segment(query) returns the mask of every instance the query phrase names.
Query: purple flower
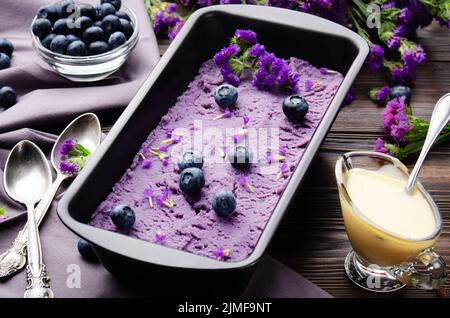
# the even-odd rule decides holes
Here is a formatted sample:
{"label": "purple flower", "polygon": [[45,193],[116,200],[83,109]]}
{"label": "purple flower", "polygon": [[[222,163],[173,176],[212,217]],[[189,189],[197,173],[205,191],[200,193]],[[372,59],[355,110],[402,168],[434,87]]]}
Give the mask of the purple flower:
{"label": "purple flower", "polygon": [[285,145],[281,145],[278,150],[278,153],[283,156],[285,156],[287,151],[287,147]]}
{"label": "purple flower", "polygon": [[309,90],[313,89],[314,85],[315,85],[313,81],[309,80],[306,80],[304,86],[307,91],[311,91]]}
{"label": "purple flower", "polygon": [[289,172],[290,171],[289,166],[285,163],[283,162],[280,167],[280,172],[283,174],[285,174]]}
{"label": "purple flower", "polygon": [[389,99],[390,95],[390,90],[389,86],[382,86],[384,87],[372,89],[369,93],[369,97],[375,102],[381,105],[383,105],[387,103]]}
{"label": "purple flower", "polygon": [[182,20],[178,20],[175,25],[171,28],[168,34],[168,38],[171,40],[175,39],[175,38],[181,29],[184,25],[184,21]]}
{"label": "purple flower", "polygon": [[375,44],[371,44],[370,47],[370,52],[366,61],[369,70],[373,72],[378,71],[381,67],[383,63],[384,56],[384,52],[383,48],[379,45]]}
{"label": "purple flower", "polygon": [[155,235],[154,242],[158,244],[164,243],[166,239],[166,237],[164,233],[158,230],[159,231],[156,231]]}
{"label": "purple flower", "polygon": [[411,21],[412,15],[410,9],[406,7],[407,8],[402,8],[398,17],[398,20],[397,20],[399,24],[406,25]]}
{"label": "purple flower", "polygon": [[61,161],[59,167],[59,169],[62,173],[67,174],[73,174],[78,172],[78,168],[76,164],[69,162],[65,161]]}
{"label": "purple flower", "polygon": [[222,247],[218,247],[213,253],[213,254],[216,258],[220,260],[224,260],[228,258],[231,251],[230,249],[226,249]]}
{"label": "purple flower", "polygon": [[248,55],[253,58],[257,58],[258,57],[266,52],[265,49],[264,45],[262,45],[257,43],[251,47],[248,52]]}
{"label": "purple flower", "polygon": [[143,160],[141,166],[144,169],[150,169],[152,165],[152,161],[151,160],[146,158],[146,159]]}
{"label": "purple flower", "polygon": [[245,176],[244,174],[240,174],[238,178],[239,183],[249,192],[252,193],[254,192],[254,190],[251,184]]}
{"label": "purple flower", "polygon": [[400,37],[394,35],[388,39],[386,45],[387,43],[387,47],[391,50],[394,50],[398,48],[400,43]]}
{"label": "purple flower", "polygon": [[250,118],[246,115],[244,115],[243,118],[243,125],[245,128],[248,124],[250,120]]}
{"label": "purple flower", "polygon": [[344,105],[348,105],[349,104],[354,100],[355,94],[355,87],[352,85],[346,96],[344,100]]}
{"label": "purple flower", "polygon": [[170,164],[169,163],[168,159],[163,159],[162,161],[162,165],[165,167],[166,167]]}
{"label": "purple flower", "polygon": [[385,143],[381,138],[377,138],[375,142],[374,149],[374,151],[382,153],[389,154],[389,152],[385,145]]}
{"label": "purple flower", "polygon": [[220,0],[220,4],[241,4],[242,2],[242,0]]}
{"label": "purple flower", "polygon": [[198,0],[198,5],[203,7],[206,6],[210,6],[216,4],[216,0]]}
{"label": "purple flower", "polygon": [[232,141],[235,145],[236,144],[238,143],[240,138],[239,139],[239,135],[235,134],[232,136]]}
{"label": "purple flower", "polygon": [[394,141],[400,143],[405,143],[405,135],[414,127],[409,121],[406,112],[405,97],[401,97],[390,100],[381,114],[382,127],[386,136],[390,137]]}
{"label": "purple flower", "polygon": [[271,90],[277,85],[281,87],[285,87],[295,89],[299,79],[298,74],[290,70],[286,61],[282,59],[276,57],[273,53],[269,53],[265,52],[259,57],[257,65],[258,69],[254,74],[252,81],[252,84],[256,87],[266,90]]}
{"label": "purple flower", "polygon": [[257,41],[257,37],[256,33],[250,30],[247,30],[237,29],[234,35],[238,43],[244,43],[247,45],[251,46],[255,45]]}
{"label": "purple flower", "polygon": [[297,6],[297,1],[293,0],[268,0],[267,3],[268,6],[278,7],[282,8],[291,9],[295,9]]}
{"label": "purple flower", "polygon": [[[174,28],[183,21],[175,12],[177,7],[176,3],[172,3],[163,9],[158,11],[154,14],[153,23],[153,27],[155,34],[159,36],[166,35],[170,32]],[[173,37],[177,34],[174,32]]]}
{"label": "purple flower", "polygon": [[154,190],[150,187],[143,190],[145,191],[143,193],[145,198],[148,198],[146,199],[153,197],[154,193]]}
{"label": "purple flower", "polygon": [[59,151],[62,156],[65,156],[69,154],[71,150],[75,147],[76,143],[73,139],[66,139],[62,145],[61,146],[60,151]]}
{"label": "purple flower", "polygon": [[273,162],[274,161],[274,157],[272,151],[268,150],[267,152],[266,150],[266,159],[269,164]]}

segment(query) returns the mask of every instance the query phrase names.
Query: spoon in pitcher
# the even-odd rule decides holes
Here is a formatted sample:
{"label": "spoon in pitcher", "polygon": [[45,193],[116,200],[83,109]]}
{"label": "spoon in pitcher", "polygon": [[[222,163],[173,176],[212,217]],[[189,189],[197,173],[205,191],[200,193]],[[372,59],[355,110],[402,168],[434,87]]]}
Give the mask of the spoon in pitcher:
{"label": "spoon in pitcher", "polygon": [[[65,129],[57,139],[52,149],[51,158],[52,165],[58,175],[50,188],[36,207],[36,222],[38,226],[44,217],[55,196],[57,191],[64,180],[76,176],[78,171],[69,172],[67,171],[63,172],[60,168],[61,160],[61,149],[67,140],[75,141],[82,145],[91,152],[94,152],[100,143],[101,137],[101,129],[98,117],[92,113],[86,113],[73,120]],[[0,277],[5,277],[13,274],[23,268],[26,263],[27,229],[27,225],[25,225],[16,238],[11,247],[0,256]]]}
{"label": "spoon in pitcher", "polygon": [[417,178],[426,156],[431,148],[436,139],[444,128],[450,119],[450,92],[440,98],[435,107],[433,111],[428,130],[427,135],[423,147],[416,163],[407,181],[406,185],[406,189],[407,193],[412,194]]}
{"label": "spoon in pitcher", "polygon": [[49,277],[47,276],[45,266],[42,261],[42,255],[38,229],[35,216],[35,204],[40,201],[43,196],[49,189],[52,181],[52,177],[50,167],[42,151],[33,143],[27,140],[18,143],[11,151],[6,162],[4,174],[4,186],[7,194],[13,199],[27,206],[28,241],[27,250],[29,255],[28,259],[27,274],[27,285],[24,298],[53,298],[53,293],[49,286]]}

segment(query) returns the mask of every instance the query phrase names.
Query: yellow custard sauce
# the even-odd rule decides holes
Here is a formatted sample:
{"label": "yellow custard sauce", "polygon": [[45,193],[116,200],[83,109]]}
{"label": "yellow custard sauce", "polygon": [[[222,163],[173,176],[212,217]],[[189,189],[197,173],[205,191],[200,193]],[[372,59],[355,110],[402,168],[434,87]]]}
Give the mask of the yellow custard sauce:
{"label": "yellow custard sauce", "polygon": [[417,189],[411,195],[405,192],[406,177],[396,168],[392,165],[386,165],[378,170],[369,170],[361,168],[350,169],[346,174],[345,187],[350,198],[353,206],[341,195],[341,202],[346,229],[353,247],[357,253],[370,263],[377,264],[383,266],[388,266],[412,261],[419,252],[434,244],[437,238],[432,236],[436,232],[437,223],[433,207],[423,193]]}

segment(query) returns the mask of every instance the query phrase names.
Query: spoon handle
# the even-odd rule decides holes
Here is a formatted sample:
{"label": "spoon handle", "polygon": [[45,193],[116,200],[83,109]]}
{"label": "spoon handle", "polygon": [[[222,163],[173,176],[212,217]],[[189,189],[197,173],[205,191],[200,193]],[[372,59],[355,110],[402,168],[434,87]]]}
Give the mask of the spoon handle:
{"label": "spoon handle", "polygon": [[437,137],[450,119],[450,92],[439,99],[433,111],[428,130],[427,135],[423,147],[416,163],[408,179],[406,186],[406,192],[411,193],[414,187],[417,178],[425,158]]}

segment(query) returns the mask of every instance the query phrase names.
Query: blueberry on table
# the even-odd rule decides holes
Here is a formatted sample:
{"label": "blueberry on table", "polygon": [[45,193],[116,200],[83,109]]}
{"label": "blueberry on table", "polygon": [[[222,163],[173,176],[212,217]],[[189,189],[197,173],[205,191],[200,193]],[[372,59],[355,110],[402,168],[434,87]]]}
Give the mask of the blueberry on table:
{"label": "blueberry on table", "polygon": [[66,36],[66,38],[69,44],[76,41],[81,41],[81,40],[78,36],[71,34],[70,34]]}
{"label": "blueberry on table", "polygon": [[89,55],[96,55],[104,53],[108,51],[109,51],[109,47],[107,43],[102,41],[98,41],[90,43],[88,49]]}
{"label": "blueberry on table", "polygon": [[128,21],[131,21],[131,19],[128,14],[122,11],[116,11],[115,15],[121,19],[124,19]]}
{"label": "blueberry on table", "polygon": [[63,0],[58,3],[58,12],[60,17],[66,17],[70,15],[75,12],[76,8],[75,2],[72,0]]}
{"label": "blueberry on table", "polygon": [[390,99],[398,98],[401,97],[405,97],[405,101],[409,101],[411,97],[411,91],[410,87],[401,85],[397,85],[399,86],[394,86],[391,88],[390,89]]}
{"label": "blueberry on table", "polygon": [[236,199],[233,193],[227,191],[221,190],[214,195],[214,196],[212,200],[212,207],[218,216],[222,218],[225,218],[231,215],[234,211],[236,207]]}
{"label": "blueberry on table", "polygon": [[297,95],[293,95],[288,97],[283,101],[283,105],[282,108],[285,115],[291,120],[298,121],[303,120],[308,111],[309,107],[308,103],[307,102],[303,97]]}
{"label": "blueberry on table", "polygon": [[16,104],[17,99],[17,95],[14,89],[8,86],[3,86],[5,87],[0,88],[0,107],[4,108],[8,108]]}
{"label": "blueberry on table", "polygon": [[41,39],[42,39],[49,34],[52,30],[52,26],[51,22],[47,19],[42,18],[38,18],[33,22],[32,26],[32,30],[33,34]]}
{"label": "blueberry on table", "polygon": [[179,186],[181,190],[185,193],[189,195],[195,195],[199,193],[205,184],[205,181],[203,172],[200,168],[192,167],[191,168],[187,168],[182,171],[180,175]]}
{"label": "blueberry on table", "polygon": [[121,25],[120,20],[117,16],[113,15],[109,15],[105,17],[102,20],[101,24],[103,29],[106,34],[111,34],[117,31],[120,31],[121,29]]}
{"label": "blueberry on table", "polygon": [[10,67],[10,60],[9,56],[3,53],[0,53],[0,70],[5,69]]}
{"label": "blueberry on table", "polygon": [[50,44],[52,40],[56,37],[56,34],[52,33],[50,33],[50,34],[46,36],[42,41],[41,39],[41,43],[45,48],[50,49]]}
{"label": "blueberry on table", "polygon": [[203,160],[202,156],[198,151],[192,150],[188,150],[179,158],[178,162],[178,166],[181,171],[182,171],[187,168],[195,167],[201,169],[203,166]]}
{"label": "blueberry on table", "polygon": [[5,38],[0,38],[0,53],[3,53],[11,57],[14,49],[13,45],[11,41]]}
{"label": "blueberry on table", "polygon": [[[69,26],[70,20],[67,18],[61,18],[56,21],[53,26],[53,33],[57,34],[57,35],[61,34],[62,35],[67,35],[69,32]],[[73,26],[72,24],[71,26]]]}
{"label": "blueberry on table", "polygon": [[238,98],[238,93],[237,88],[229,84],[223,84],[216,88],[215,92],[214,93],[214,98],[216,102],[219,106],[223,108],[227,108],[233,106],[236,102]]}
{"label": "blueberry on table", "polygon": [[88,44],[92,42],[100,41],[104,41],[105,39],[105,34],[102,28],[95,26],[94,26],[87,28],[83,33],[82,38],[85,43]]}
{"label": "blueberry on table", "polygon": [[120,17],[121,29],[122,31],[128,40],[130,38],[134,31],[133,25],[128,20],[121,18]]}
{"label": "blueberry on table", "polygon": [[68,40],[67,40],[66,36],[62,35],[56,35],[50,44],[50,50],[56,53],[63,54],[67,53],[66,52],[67,47],[69,44]]}
{"label": "blueberry on table", "polygon": [[114,32],[109,38],[108,43],[111,50],[116,48],[120,46],[126,42],[126,38],[124,34],[121,32]]}
{"label": "blueberry on table", "polygon": [[54,22],[58,19],[60,18],[59,12],[57,7],[53,5],[46,5],[38,9],[37,15],[36,15],[38,19],[46,19],[53,23]]}
{"label": "blueberry on table", "polygon": [[82,16],[88,17],[92,20],[96,20],[97,18],[97,12],[95,8],[92,5],[88,4],[81,4],[77,7],[79,7],[81,17]]}
{"label": "blueberry on table", "polygon": [[66,54],[72,56],[84,56],[88,54],[88,51],[86,46],[85,43],[79,40],[77,41],[75,41],[69,44],[66,51]]}
{"label": "blueberry on table", "polygon": [[74,23],[75,29],[74,31],[78,33],[78,34],[82,34],[85,30],[93,25],[93,24],[92,20],[88,17],[84,16],[82,16],[77,19],[76,19]]}
{"label": "blueberry on table", "polygon": [[80,239],[77,244],[77,248],[81,256],[88,261],[92,262],[97,260],[98,259],[90,243],[87,241],[83,239]]}
{"label": "blueberry on table", "polygon": [[114,6],[115,10],[119,10],[121,7],[121,0],[101,0],[101,4],[106,3],[112,4]]}
{"label": "blueberry on table", "polygon": [[228,154],[228,158],[233,167],[237,168],[238,169],[247,169],[250,165],[253,159],[253,156],[251,152],[244,146],[237,146]]}
{"label": "blueberry on table", "polygon": [[128,206],[124,204],[119,204],[112,209],[110,215],[112,222],[120,229],[126,229],[132,227],[135,222],[136,217],[135,216],[135,212]]}
{"label": "blueberry on table", "polygon": [[104,3],[100,5],[98,12],[98,18],[102,19],[107,16],[110,15],[114,15],[116,11],[115,7],[112,4],[108,3]]}

